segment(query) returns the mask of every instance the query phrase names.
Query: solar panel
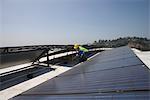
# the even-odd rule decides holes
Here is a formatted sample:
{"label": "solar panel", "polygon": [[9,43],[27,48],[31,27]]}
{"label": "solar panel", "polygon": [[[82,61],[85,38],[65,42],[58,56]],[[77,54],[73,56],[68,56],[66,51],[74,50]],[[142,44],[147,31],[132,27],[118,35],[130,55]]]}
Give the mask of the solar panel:
{"label": "solar panel", "polygon": [[12,53],[0,54],[0,69],[9,67],[21,64],[28,63],[34,61],[37,57],[41,55],[41,53],[45,50],[32,50],[30,51],[16,52]]}
{"label": "solar panel", "polygon": [[150,74],[149,70],[136,56],[129,47],[121,47],[109,51],[105,51],[101,53],[92,59],[83,63],[72,69],[58,76],[39,85],[11,99],[14,100],[46,100],[52,99],[57,100],[79,100],[83,99],[88,100],[94,99],[107,100],[149,100],[150,96],[149,97],[150,87]]}

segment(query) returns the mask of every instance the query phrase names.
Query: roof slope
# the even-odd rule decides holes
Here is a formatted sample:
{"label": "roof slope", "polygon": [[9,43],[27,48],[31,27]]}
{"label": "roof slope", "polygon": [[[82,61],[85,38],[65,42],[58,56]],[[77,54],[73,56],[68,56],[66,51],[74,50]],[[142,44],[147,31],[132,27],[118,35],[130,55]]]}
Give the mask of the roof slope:
{"label": "roof slope", "polygon": [[121,47],[119,48],[113,49],[109,51],[105,51],[101,53],[92,59],[83,63],[72,69],[50,80],[27,91],[20,95],[13,98],[11,99],[14,100],[48,100],[52,99],[57,100],[78,100],[82,99],[89,100],[93,99],[108,100],[147,100],[150,98],[149,94],[150,88],[150,74],[149,70],[134,53],[130,48],[126,47]]}

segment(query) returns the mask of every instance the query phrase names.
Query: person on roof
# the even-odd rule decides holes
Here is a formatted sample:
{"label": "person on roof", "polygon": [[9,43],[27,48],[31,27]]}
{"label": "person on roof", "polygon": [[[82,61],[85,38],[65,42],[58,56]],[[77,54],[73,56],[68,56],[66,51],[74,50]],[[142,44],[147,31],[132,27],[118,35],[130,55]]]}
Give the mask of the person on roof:
{"label": "person on roof", "polygon": [[77,54],[79,57],[79,62],[82,62],[87,60],[87,54],[89,50],[77,44],[76,45],[75,43],[74,48],[77,52],[78,50],[78,54]]}

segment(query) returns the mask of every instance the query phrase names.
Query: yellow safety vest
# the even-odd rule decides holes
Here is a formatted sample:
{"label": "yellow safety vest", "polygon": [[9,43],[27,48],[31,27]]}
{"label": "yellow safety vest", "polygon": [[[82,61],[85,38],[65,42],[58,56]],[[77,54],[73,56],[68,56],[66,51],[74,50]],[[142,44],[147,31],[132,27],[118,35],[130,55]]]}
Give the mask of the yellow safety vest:
{"label": "yellow safety vest", "polygon": [[88,52],[89,50],[81,46],[79,46],[79,50],[84,52]]}

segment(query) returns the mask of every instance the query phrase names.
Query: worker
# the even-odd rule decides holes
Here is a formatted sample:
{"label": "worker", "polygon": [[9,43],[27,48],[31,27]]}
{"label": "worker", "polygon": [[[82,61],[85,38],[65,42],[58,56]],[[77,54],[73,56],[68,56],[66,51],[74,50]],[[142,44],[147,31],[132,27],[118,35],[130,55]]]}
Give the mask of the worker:
{"label": "worker", "polygon": [[85,48],[77,44],[75,44],[74,47],[74,49],[78,51],[77,57],[78,55],[79,59],[79,62],[82,62],[87,60],[87,57],[88,49]]}

